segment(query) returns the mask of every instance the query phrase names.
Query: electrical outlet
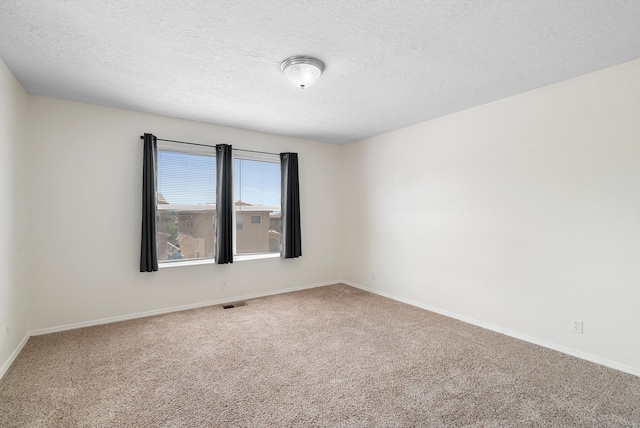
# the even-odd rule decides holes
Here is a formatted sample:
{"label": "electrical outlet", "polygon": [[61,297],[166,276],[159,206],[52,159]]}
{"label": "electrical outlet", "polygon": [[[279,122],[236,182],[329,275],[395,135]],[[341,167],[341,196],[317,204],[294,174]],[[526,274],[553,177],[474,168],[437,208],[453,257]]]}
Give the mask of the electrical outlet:
{"label": "electrical outlet", "polygon": [[571,328],[572,333],[583,334],[583,321],[579,320],[573,320],[572,323]]}
{"label": "electrical outlet", "polygon": [[372,281],[373,279],[375,282],[376,276],[376,275],[373,271],[371,274]]}
{"label": "electrical outlet", "polygon": [[223,281],[222,284],[222,289],[226,289],[227,287],[227,281]]}

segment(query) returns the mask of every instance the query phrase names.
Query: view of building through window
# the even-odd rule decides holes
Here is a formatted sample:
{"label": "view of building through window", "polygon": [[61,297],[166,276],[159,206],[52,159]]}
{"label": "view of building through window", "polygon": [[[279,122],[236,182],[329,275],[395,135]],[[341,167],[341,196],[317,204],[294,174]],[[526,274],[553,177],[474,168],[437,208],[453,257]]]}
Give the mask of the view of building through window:
{"label": "view of building through window", "polygon": [[[158,150],[157,243],[159,263],[183,260],[211,259],[215,257],[216,179],[215,147],[209,152],[189,153],[171,150]],[[281,238],[280,187],[280,161],[271,161],[237,158],[234,161],[234,196],[236,212],[236,254],[260,254],[280,251]]]}
{"label": "view of building through window", "polygon": [[234,195],[236,211],[236,254],[249,254],[279,252],[281,243],[280,202],[280,163],[260,160],[241,159],[237,158],[234,161]]}

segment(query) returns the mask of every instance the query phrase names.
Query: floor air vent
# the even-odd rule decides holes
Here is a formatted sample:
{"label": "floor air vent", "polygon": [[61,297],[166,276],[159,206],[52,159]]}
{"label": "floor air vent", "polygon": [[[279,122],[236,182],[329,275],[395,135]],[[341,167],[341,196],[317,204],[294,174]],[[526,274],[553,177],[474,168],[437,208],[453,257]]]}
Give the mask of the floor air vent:
{"label": "floor air vent", "polygon": [[248,305],[247,304],[247,303],[243,301],[239,302],[236,302],[227,304],[222,306],[224,310],[225,309],[229,309],[244,306]]}

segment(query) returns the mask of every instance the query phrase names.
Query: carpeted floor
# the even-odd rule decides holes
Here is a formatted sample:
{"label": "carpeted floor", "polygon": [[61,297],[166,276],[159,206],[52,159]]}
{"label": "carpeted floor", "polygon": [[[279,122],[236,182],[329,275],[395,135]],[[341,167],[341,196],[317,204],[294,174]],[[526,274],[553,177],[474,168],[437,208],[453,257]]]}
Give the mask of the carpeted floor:
{"label": "carpeted floor", "polygon": [[218,306],[81,329],[31,338],[0,384],[0,427],[236,427],[287,426],[394,427],[531,427],[640,427],[640,378],[585,361],[343,285],[336,285],[246,301],[248,305],[225,310]]}

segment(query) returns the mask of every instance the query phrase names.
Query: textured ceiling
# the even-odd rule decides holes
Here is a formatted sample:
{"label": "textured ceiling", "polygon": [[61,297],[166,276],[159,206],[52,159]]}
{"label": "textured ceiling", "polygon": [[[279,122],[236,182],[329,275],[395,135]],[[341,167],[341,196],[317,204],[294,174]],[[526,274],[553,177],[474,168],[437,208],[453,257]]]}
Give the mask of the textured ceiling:
{"label": "textured ceiling", "polygon": [[[0,56],[29,93],[334,143],[349,142],[441,116],[617,64],[640,58],[640,0],[439,0],[341,0],[220,1],[198,0],[179,2],[171,0],[1,0],[0,5]],[[325,72],[314,85],[302,91],[289,83],[279,68],[281,61],[295,54],[316,56],[326,64]]]}

